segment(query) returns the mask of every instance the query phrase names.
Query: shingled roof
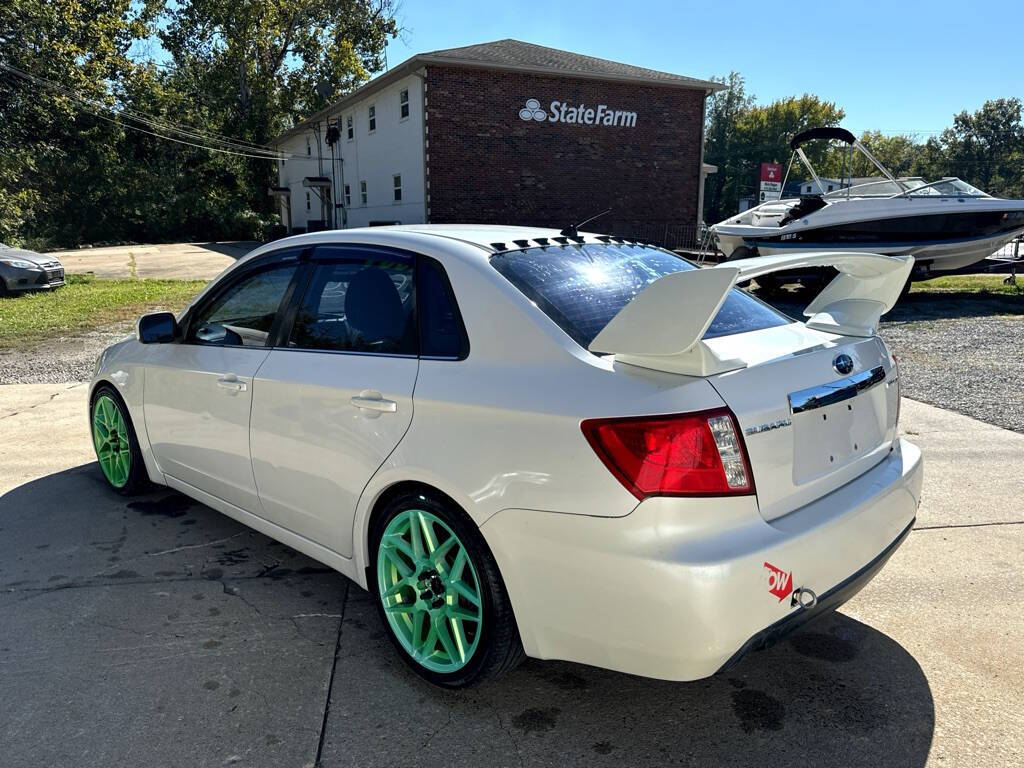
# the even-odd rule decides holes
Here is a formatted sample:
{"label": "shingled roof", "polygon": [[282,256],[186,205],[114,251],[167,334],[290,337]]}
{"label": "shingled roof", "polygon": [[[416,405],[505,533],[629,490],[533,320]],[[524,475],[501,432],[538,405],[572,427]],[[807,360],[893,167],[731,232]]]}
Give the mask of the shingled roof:
{"label": "shingled roof", "polygon": [[511,39],[497,41],[435,51],[419,55],[429,62],[471,65],[573,76],[581,76],[638,81],[715,90],[722,88],[722,84],[680,75],[650,69]]}
{"label": "shingled roof", "polygon": [[302,121],[272,141],[281,141],[305,129],[308,125],[336,113],[351,103],[366,97],[376,90],[427,65],[461,66],[593,79],[611,80],[661,86],[716,91],[724,88],[724,84],[645,68],[511,39],[490,42],[434,51],[416,55]]}

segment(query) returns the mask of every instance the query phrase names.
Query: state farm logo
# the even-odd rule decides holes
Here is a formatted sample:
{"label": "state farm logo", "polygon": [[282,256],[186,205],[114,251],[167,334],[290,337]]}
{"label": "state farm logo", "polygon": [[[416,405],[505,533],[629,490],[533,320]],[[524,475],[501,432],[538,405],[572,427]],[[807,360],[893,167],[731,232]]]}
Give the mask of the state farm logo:
{"label": "state farm logo", "polygon": [[519,111],[519,118],[525,121],[545,121],[548,115],[540,107],[540,102],[536,99],[531,98],[526,101],[525,107]]}
{"label": "state farm logo", "polygon": [[777,597],[780,602],[792,593],[792,577],[791,572],[785,572],[769,563],[765,561],[764,566],[768,572],[767,579],[768,589],[771,594]]}
{"label": "state farm logo", "polygon": [[595,107],[589,107],[584,103],[572,104],[558,100],[551,101],[547,110],[543,109],[538,99],[530,98],[518,112],[520,119],[527,122],[539,122],[562,123],[591,126],[625,127],[632,128],[636,126],[638,114],[634,111],[613,109],[604,104],[599,104]]}

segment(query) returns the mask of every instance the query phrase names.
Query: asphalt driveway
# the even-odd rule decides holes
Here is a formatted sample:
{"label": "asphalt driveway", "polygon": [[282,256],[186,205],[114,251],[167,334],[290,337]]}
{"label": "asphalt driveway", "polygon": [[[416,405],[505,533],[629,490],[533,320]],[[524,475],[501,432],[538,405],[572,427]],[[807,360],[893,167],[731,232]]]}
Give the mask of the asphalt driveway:
{"label": "asphalt driveway", "polygon": [[529,661],[509,676],[479,689],[454,694],[434,689],[413,676],[395,656],[366,594],[333,572],[199,504],[166,490],[132,500],[108,492],[92,459],[84,416],[85,385],[14,385],[0,388],[0,747],[4,767],[39,766],[502,766],[830,765],[897,766],[1014,766],[1022,764],[1024,693],[1024,513],[1016,500],[1024,463],[1024,436],[909,400],[904,403],[903,427],[926,452],[926,487],[916,529],[879,577],[843,609],[769,651],[753,655],[724,676],[685,685],[653,681],[560,662]]}

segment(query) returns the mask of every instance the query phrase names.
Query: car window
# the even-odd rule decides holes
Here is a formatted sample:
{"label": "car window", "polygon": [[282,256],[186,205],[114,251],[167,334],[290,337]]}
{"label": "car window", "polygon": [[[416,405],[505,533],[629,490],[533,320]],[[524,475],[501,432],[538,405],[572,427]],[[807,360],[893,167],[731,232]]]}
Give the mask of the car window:
{"label": "car window", "polygon": [[419,314],[420,336],[420,354],[425,357],[464,358],[468,353],[468,341],[460,313],[448,280],[440,264],[431,259],[421,257],[418,275],[418,292],[417,303]]}
{"label": "car window", "polygon": [[[651,283],[668,274],[697,268],[680,257],[658,248],[637,245],[588,243],[583,245],[526,249],[494,254],[490,263],[579,344],[585,349],[619,311]],[[703,338],[727,335],[791,323],[788,318],[749,294],[733,288]]]}
{"label": "car window", "polygon": [[229,288],[201,310],[190,325],[189,342],[194,343],[230,346],[266,346],[272,326],[286,291],[296,269],[295,263],[265,269],[243,278]]}
{"label": "car window", "polygon": [[413,307],[414,299],[412,262],[386,257],[346,258],[317,266],[298,308],[288,344],[291,348],[389,354],[416,354],[416,337]]}

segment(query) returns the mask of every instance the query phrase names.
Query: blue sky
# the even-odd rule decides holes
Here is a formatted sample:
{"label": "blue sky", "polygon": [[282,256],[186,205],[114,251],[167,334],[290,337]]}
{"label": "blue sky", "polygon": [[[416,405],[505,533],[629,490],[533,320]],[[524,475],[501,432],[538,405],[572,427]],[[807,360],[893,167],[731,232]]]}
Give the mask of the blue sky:
{"label": "blue sky", "polygon": [[732,69],[745,76],[748,90],[762,102],[807,92],[839,103],[847,112],[844,126],[856,132],[876,128],[888,133],[916,133],[923,139],[949,125],[955,112],[977,109],[987,99],[1024,95],[1024,2],[1009,0],[889,0],[804,0],[800,2],[677,1],[569,0],[506,0],[404,0],[398,17],[406,30],[403,39],[392,41],[387,52],[391,67],[416,53],[504,38],[511,38],[696,77],[724,76]]}

